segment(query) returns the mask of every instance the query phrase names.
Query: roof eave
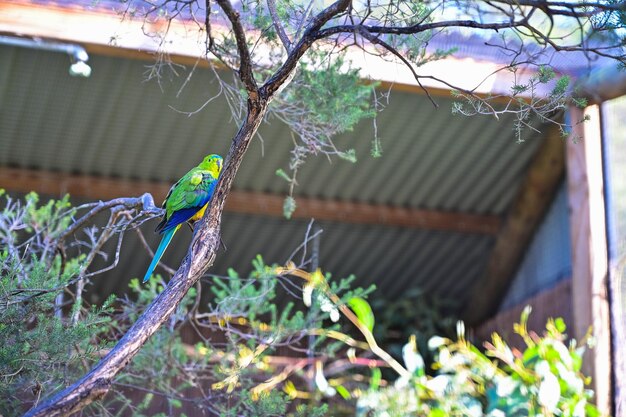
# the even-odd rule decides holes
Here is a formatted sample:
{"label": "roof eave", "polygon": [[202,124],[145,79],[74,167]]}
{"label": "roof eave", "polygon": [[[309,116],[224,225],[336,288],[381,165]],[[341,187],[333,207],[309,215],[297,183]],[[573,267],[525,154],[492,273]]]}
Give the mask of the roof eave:
{"label": "roof eave", "polygon": [[[132,58],[145,59],[161,52],[177,62],[192,64],[205,59],[205,34],[194,24],[188,22],[174,21],[168,27],[168,42],[163,42],[157,37],[149,36],[145,33],[157,33],[165,23],[160,21],[150,22],[117,14],[112,11],[37,5],[25,1],[16,3],[0,0],[0,33],[23,37],[52,39],[56,41],[80,43],[90,52]],[[502,64],[479,59],[449,57],[420,66],[416,71],[421,76],[419,85],[410,69],[400,63],[382,59],[359,50],[351,53],[350,60],[360,68],[363,79],[383,82],[404,90],[419,92],[425,89],[435,93],[446,93],[454,89],[464,89],[481,96],[508,95],[514,82],[522,82],[522,78],[529,78],[534,72],[529,70],[517,75],[502,69]]]}

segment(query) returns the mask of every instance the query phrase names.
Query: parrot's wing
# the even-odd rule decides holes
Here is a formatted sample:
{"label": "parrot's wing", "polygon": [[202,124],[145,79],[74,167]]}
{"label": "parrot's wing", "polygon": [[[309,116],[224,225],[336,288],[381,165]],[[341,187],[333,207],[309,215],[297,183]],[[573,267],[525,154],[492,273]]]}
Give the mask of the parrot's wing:
{"label": "parrot's wing", "polygon": [[167,203],[171,196],[174,191],[175,190],[179,187],[181,182],[184,178],[184,177],[180,179],[176,182],[176,183],[171,186],[162,204],[162,208],[165,209],[166,209],[166,207]]}
{"label": "parrot's wing", "polygon": [[216,183],[216,177],[211,173],[207,171],[191,171],[175,184],[170,191],[164,203],[166,211],[166,218],[156,227],[158,232],[162,233],[187,221],[208,203],[213,194]]}

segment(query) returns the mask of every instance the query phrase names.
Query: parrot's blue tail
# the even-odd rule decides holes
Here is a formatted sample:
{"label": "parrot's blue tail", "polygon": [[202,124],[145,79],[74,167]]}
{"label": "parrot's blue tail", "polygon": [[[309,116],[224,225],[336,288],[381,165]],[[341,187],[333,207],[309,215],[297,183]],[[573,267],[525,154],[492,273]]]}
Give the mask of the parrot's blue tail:
{"label": "parrot's blue tail", "polygon": [[180,225],[169,230],[164,233],[161,241],[155,253],[152,261],[143,279],[144,283],[148,281],[166,249],[175,233],[180,227]]}

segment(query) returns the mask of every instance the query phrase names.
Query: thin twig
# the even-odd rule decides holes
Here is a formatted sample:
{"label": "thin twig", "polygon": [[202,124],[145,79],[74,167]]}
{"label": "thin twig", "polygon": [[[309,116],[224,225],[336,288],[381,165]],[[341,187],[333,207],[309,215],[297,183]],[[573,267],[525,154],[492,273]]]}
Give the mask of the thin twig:
{"label": "thin twig", "polygon": [[275,29],[286,51],[290,53],[291,47],[291,42],[288,36],[285,31],[285,29],[281,22],[276,9],[276,5],[275,0],[267,0],[268,7],[273,23]]}

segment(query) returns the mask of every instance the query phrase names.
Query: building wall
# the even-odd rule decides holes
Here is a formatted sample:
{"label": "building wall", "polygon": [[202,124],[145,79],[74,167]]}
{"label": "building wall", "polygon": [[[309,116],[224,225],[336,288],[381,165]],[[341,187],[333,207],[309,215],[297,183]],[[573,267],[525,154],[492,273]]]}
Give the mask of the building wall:
{"label": "building wall", "polygon": [[563,182],[546,216],[538,230],[513,281],[498,311],[504,311],[522,303],[543,291],[554,288],[558,283],[571,277],[572,267],[572,262],[567,191]]}
{"label": "building wall", "polygon": [[478,341],[489,340],[493,332],[500,334],[513,347],[524,348],[523,340],[513,332],[513,323],[518,322],[525,306],[529,305],[533,308],[528,323],[528,329],[541,334],[545,328],[547,319],[551,317],[562,317],[569,326],[573,326],[572,293],[571,281],[572,265],[568,201],[566,183],[563,182],[545,218],[539,228],[496,315],[473,330],[473,336]]}

